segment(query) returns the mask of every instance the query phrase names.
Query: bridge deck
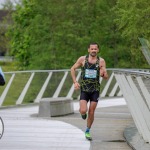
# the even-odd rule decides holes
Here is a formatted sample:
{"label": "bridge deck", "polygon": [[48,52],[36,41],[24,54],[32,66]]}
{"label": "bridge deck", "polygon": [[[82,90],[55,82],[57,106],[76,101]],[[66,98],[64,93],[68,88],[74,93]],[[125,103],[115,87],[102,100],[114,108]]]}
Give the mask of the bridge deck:
{"label": "bridge deck", "polygon": [[33,106],[14,108],[4,109],[0,109],[0,115],[3,119],[5,128],[3,136],[0,142],[0,149],[3,150],[49,150],[47,149],[54,150],[99,150],[132,150],[127,144],[123,136],[123,132],[125,127],[133,121],[125,102],[123,98],[118,98],[116,99],[114,98],[109,100],[100,101],[97,108],[95,116],[95,121],[92,127],[91,132],[93,138],[92,142],[87,141],[84,136],[84,132],[86,125],[86,121],[84,121],[80,118],[80,114],[78,112],[78,102],[74,103],[75,114],[65,116],[61,117],[45,118],[38,118],[37,116],[38,110],[38,106]]}

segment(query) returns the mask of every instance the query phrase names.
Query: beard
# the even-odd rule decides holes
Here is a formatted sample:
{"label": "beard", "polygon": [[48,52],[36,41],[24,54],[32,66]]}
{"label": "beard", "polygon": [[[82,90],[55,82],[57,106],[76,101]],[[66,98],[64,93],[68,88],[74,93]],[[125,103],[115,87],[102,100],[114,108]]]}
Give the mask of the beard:
{"label": "beard", "polygon": [[94,57],[98,55],[97,54],[96,52],[92,52],[91,54],[90,52],[90,56]]}

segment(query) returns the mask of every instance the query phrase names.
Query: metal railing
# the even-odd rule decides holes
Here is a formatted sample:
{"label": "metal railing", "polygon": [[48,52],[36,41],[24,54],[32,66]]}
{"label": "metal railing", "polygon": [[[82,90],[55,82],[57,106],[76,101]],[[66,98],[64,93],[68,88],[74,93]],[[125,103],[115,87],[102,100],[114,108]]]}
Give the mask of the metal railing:
{"label": "metal railing", "polygon": [[140,71],[122,70],[114,70],[114,74],[117,81],[125,99],[127,103],[134,121],[136,126],[138,130],[140,135],[142,136],[145,141],[150,143],[150,101],[150,75],[149,70],[144,71]]}
{"label": "metal railing", "polygon": [[[6,80],[6,84],[5,86],[0,88],[1,97],[0,98],[0,106],[13,105],[18,105],[28,103],[37,103],[39,102],[41,98],[49,97],[53,98],[62,97],[71,97],[74,99],[78,99],[79,97],[80,91],[74,91],[74,85],[73,85],[69,69],[64,69],[66,70],[38,70],[24,71],[4,72]],[[108,69],[109,74],[110,78],[106,81],[101,78],[100,77],[101,88],[101,92],[100,97],[107,97],[122,96],[122,93],[112,71],[112,69]],[[80,80],[81,71],[77,69],[77,80]]]}

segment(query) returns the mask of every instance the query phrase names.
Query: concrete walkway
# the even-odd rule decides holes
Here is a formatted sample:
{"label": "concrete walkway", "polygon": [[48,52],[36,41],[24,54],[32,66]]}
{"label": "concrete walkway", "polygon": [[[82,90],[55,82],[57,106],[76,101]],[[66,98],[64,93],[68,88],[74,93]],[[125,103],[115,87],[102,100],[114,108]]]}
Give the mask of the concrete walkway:
{"label": "concrete walkway", "polygon": [[76,150],[81,148],[81,150],[88,150],[90,146],[90,143],[84,139],[84,135],[82,131],[76,127],[67,123],[59,121],[49,120],[40,118],[30,117],[30,115],[35,114],[37,114],[38,110],[38,106],[33,106],[31,107],[19,108],[0,110],[1,117],[3,118],[4,126],[4,134],[1,140],[0,141],[0,149],[3,150],[49,150],[47,149],[54,150]]}
{"label": "concrete walkway", "polygon": [[38,106],[31,106],[25,107],[4,109],[0,109],[0,116],[3,120],[4,124],[4,132],[3,136],[0,141],[0,149],[3,150],[64,150],[123,150],[132,150],[126,143],[123,136],[123,132],[125,127],[133,121],[125,102],[123,98],[119,98],[115,99],[114,98],[108,100],[100,101],[97,108],[95,116],[95,121],[92,127],[91,132],[93,138],[92,142],[87,141],[84,136],[84,132],[86,125],[86,121],[84,121],[80,118],[80,114],[78,112],[79,106],[77,101],[74,104],[75,113],[74,114],[61,117],[43,118],[38,118],[37,116],[38,110]]}
{"label": "concrete walkway", "polygon": [[[90,150],[131,150],[131,147],[127,144],[123,135],[124,130],[127,126],[133,122],[133,120],[129,111],[123,98],[116,98],[118,99],[112,98],[114,99],[110,99],[102,101],[99,102],[98,107],[96,110],[95,116],[95,120],[91,129],[91,134],[93,138],[93,141],[89,143],[92,145],[90,146]],[[60,120],[71,124],[74,125],[79,128],[84,132],[86,127],[86,121],[82,120],[79,113],[78,114],[78,110],[75,114],[63,117],[51,118],[55,120]]]}

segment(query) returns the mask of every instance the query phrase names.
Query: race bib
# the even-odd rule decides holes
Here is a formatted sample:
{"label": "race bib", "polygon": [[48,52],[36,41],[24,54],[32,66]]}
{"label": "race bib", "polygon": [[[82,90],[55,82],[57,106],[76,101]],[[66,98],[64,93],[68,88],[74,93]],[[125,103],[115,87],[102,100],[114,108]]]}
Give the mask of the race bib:
{"label": "race bib", "polygon": [[97,76],[97,70],[91,69],[86,69],[85,72],[85,77],[88,78],[96,78]]}

